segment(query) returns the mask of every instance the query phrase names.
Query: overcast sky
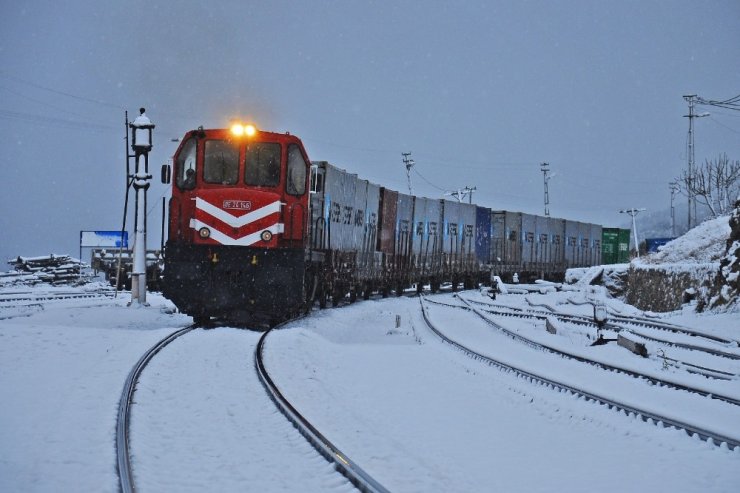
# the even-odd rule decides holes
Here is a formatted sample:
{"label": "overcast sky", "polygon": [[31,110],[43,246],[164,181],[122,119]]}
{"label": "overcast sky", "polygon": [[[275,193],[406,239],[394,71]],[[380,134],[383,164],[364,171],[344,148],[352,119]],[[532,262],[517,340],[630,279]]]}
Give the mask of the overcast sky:
{"label": "overcast sky", "polygon": [[[391,189],[408,191],[401,152],[411,152],[416,164],[412,177],[413,193],[437,198],[447,191],[475,185],[474,203],[494,208],[543,214],[543,179],[539,164],[546,160],[555,175],[550,182],[550,209],[553,216],[617,226],[626,223],[620,208],[637,207],[667,211],[670,204],[669,184],[686,166],[687,105],[681,95],[695,93],[708,99],[727,99],[740,93],[740,1],[645,1],[370,2],[194,1],[167,2],[132,0],[112,2],[70,0],[3,2],[0,26],[0,144],[4,185],[0,198],[0,262],[15,255],[78,254],[79,230],[120,230],[125,190],[124,110],[133,118],[141,105],[156,126],[151,161],[154,171],[172,156],[177,144],[171,140],[198,126],[222,128],[234,117],[248,118],[267,130],[292,132],[302,138],[312,160],[326,160]],[[700,107],[712,116],[696,120],[696,162],[725,153],[740,160],[740,112]],[[150,248],[159,245],[160,207],[168,188],[155,181],[149,193]]]}

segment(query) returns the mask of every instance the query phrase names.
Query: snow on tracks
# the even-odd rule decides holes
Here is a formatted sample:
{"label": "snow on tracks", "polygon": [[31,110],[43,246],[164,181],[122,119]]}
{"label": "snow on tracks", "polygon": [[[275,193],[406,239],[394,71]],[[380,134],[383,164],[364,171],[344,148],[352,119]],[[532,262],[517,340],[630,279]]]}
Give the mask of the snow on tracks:
{"label": "snow on tracks", "polygon": [[[542,384],[561,392],[567,392],[601,404],[652,424],[667,425],[686,431],[690,436],[694,436],[720,447],[730,447],[740,451],[740,438],[724,431],[718,431],[715,423],[706,422],[706,416],[703,424],[694,424],[671,413],[658,414],[652,406],[641,406],[622,398],[607,385],[600,391],[584,384],[585,380],[579,382],[578,372],[571,373],[565,368],[560,368],[555,359],[543,364],[540,357],[529,356],[522,352],[511,354],[510,351],[516,346],[509,346],[506,356],[499,355],[490,356],[466,345],[463,331],[456,331],[457,336],[463,336],[462,340],[453,339],[431,321],[427,307],[421,298],[421,306],[424,319],[431,330],[440,338],[474,358],[514,373],[534,383]],[[729,416],[735,416],[736,412],[732,411]],[[589,380],[593,380],[594,375],[589,375]],[[604,393],[604,388],[609,390]]]}
{"label": "snow on tracks", "polygon": [[134,475],[138,490],[202,491],[212,489],[216,484],[219,491],[243,491],[246,485],[252,491],[347,491],[354,489],[351,484],[335,472],[333,467],[310,446],[293,426],[279,413],[259,382],[253,366],[253,353],[259,337],[259,333],[227,328],[218,328],[210,330],[197,330],[172,342],[151,361],[139,380],[131,421],[131,446]]}

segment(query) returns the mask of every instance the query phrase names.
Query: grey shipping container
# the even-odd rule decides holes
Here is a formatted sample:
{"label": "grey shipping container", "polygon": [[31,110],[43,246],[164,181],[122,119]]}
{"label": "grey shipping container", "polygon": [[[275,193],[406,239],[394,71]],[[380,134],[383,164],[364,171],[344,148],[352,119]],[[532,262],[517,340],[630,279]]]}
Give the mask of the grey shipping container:
{"label": "grey shipping container", "polygon": [[537,261],[536,242],[537,216],[525,213],[521,213],[522,243],[522,270],[535,270],[534,265]]}
{"label": "grey shipping container", "polygon": [[422,197],[416,197],[413,217],[414,231],[414,238],[412,242],[412,249],[416,271],[420,276],[436,275],[439,269],[440,255],[442,248],[441,222],[442,218],[441,201]]}
{"label": "grey shipping container", "polygon": [[512,273],[520,270],[522,257],[522,213],[507,211],[492,211],[492,245],[491,262],[495,267],[495,271],[501,273]]}

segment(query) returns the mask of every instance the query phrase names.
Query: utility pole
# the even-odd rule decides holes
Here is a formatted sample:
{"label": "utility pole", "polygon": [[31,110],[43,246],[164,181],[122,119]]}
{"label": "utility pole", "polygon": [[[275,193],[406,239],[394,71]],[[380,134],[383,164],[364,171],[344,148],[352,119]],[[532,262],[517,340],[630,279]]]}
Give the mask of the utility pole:
{"label": "utility pole", "polygon": [[469,204],[472,204],[472,194],[478,187],[472,187],[466,186],[465,188],[448,192],[445,192],[445,195],[452,196],[456,198],[458,202],[462,202],[467,194],[469,200]]}
{"label": "utility pole", "polygon": [[638,259],[640,257],[639,252],[639,243],[637,235],[636,222],[635,218],[638,213],[647,210],[644,208],[632,208],[630,209],[625,209],[618,211],[621,213],[625,213],[629,214],[632,218],[633,230],[635,245]]}
{"label": "utility pole", "polygon": [[674,198],[676,194],[680,189],[679,185],[676,181],[670,182],[671,202],[671,209],[670,207],[671,212],[672,232],[672,237],[676,237],[675,215]]}
{"label": "utility pole", "polygon": [[402,153],[402,160],[406,168],[407,179],[409,192],[410,195],[413,195],[412,190],[410,174],[411,168],[415,165],[415,161],[409,157],[411,154],[411,152]]}
{"label": "utility pole", "polygon": [[688,151],[687,156],[688,164],[687,185],[688,207],[688,229],[692,229],[692,224],[696,223],[696,202],[694,197],[692,184],[693,178],[693,170],[695,166],[695,158],[694,137],[693,122],[694,118],[710,116],[707,112],[698,115],[694,113],[694,107],[698,100],[697,94],[683,95],[683,98],[689,103],[689,114],[683,116],[689,118],[688,145]]}
{"label": "utility pole", "polygon": [[541,169],[543,173],[544,185],[544,213],[545,217],[550,217],[549,206],[549,194],[548,183],[550,178],[548,175],[549,171],[549,164],[544,161],[541,165]]}

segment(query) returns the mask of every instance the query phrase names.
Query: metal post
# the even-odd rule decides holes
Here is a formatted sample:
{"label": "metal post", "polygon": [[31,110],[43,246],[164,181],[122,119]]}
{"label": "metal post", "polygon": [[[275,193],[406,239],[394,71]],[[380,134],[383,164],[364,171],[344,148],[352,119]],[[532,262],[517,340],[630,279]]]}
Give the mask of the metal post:
{"label": "metal post", "polygon": [[674,199],[675,195],[679,190],[678,183],[674,182],[670,182],[671,200],[671,211],[672,233],[672,237],[676,237],[675,214]]}
{"label": "metal post", "polygon": [[406,153],[402,153],[403,158],[403,162],[406,168],[408,187],[410,195],[413,195],[412,190],[410,175],[410,170],[415,164],[414,160],[409,158],[411,151]]}
{"label": "metal post", "polygon": [[[152,131],[154,126],[145,114],[145,109],[141,107],[139,116],[130,125],[132,132],[132,142],[131,146],[134,151],[135,163],[135,173],[133,177],[133,186],[136,192],[136,209],[135,232],[133,251],[131,294],[132,295],[131,304],[137,303],[141,305],[146,304],[146,193],[150,185],[149,181],[152,177],[148,172],[148,154],[152,147]],[[143,158],[143,170],[142,167],[142,156]]]}
{"label": "metal post", "polygon": [[689,104],[689,114],[683,116],[689,118],[688,147],[688,154],[687,158],[688,162],[687,192],[688,200],[688,229],[691,229],[696,223],[696,201],[694,195],[692,184],[695,165],[695,157],[694,134],[693,120],[697,118],[709,116],[709,113],[695,114],[694,109],[694,105],[698,103],[701,104],[700,98],[695,94],[690,95],[684,95],[683,97]]}
{"label": "metal post", "polygon": [[687,157],[688,163],[687,188],[688,204],[688,229],[692,229],[692,219],[695,219],[695,213],[691,214],[694,208],[694,201],[692,184],[694,160],[694,145],[693,122],[695,117],[694,112],[694,106],[697,95],[693,94],[694,95],[684,95],[683,97],[689,104],[689,114],[683,116],[689,118],[688,145],[688,153]]}
{"label": "metal post", "polygon": [[135,167],[136,171],[135,175],[134,186],[136,193],[136,209],[135,232],[133,251],[132,282],[131,292],[132,294],[132,303],[135,302],[142,304],[146,303],[146,229],[145,225],[146,207],[145,199],[147,190],[149,186],[146,177],[146,173],[142,173],[141,166],[141,160],[142,154],[137,151],[135,159]]}
{"label": "metal post", "polygon": [[166,212],[166,201],[165,197],[162,197],[162,210],[161,233],[160,254],[160,256],[164,249],[165,237]]}
{"label": "metal post", "polygon": [[549,192],[548,185],[549,179],[548,175],[549,171],[549,163],[543,162],[541,165],[541,169],[543,173],[544,185],[544,213],[545,217],[550,217],[549,204]]}
{"label": "metal post", "polygon": [[635,208],[619,210],[620,213],[625,213],[629,214],[632,218],[633,230],[635,245],[638,259],[640,257],[639,250],[639,242],[637,234],[636,223],[636,217],[638,213],[647,210],[644,208],[637,209]]}

